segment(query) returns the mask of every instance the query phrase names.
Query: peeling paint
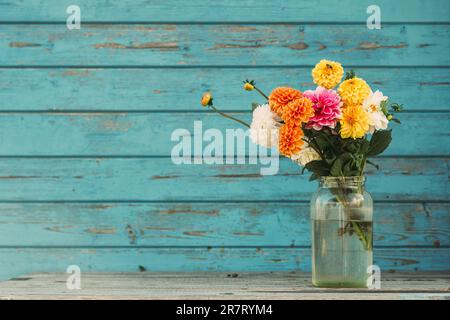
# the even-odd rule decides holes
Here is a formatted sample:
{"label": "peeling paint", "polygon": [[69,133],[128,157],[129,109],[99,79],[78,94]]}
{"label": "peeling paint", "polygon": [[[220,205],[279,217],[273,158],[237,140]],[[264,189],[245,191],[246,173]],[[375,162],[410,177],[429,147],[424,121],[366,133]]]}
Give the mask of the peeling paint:
{"label": "peeling paint", "polygon": [[259,178],[264,177],[260,174],[256,173],[251,173],[253,174],[222,174],[216,175],[213,177],[220,178]]}
{"label": "peeling paint", "polygon": [[431,86],[446,85],[450,85],[450,82],[421,82],[418,84],[422,86],[427,85]]}
{"label": "peeling paint", "polygon": [[194,214],[209,215],[213,215],[215,216],[219,214],[219,210],[201,210],[183,209],[171,209],[167,210],[159,210],[158,213],[161,214]]}
{"label": "peeling paint", "polygon": [[234,235],[239,236],[264,236],[264,233],[262,232],[233,232]]}
{"label": "peeling paint", "polygon": [[163,51],[167,51],[178,50],[180,49],[178,42],[154,42],[140,43],[136,43],[129,45],[124,45],[119,43],[111,42],[106,43],[101,43],[93,45],[97,49],[151,49],[155,49]]}
{"label": "peeling paint", "polygon": [[91,209],[98,210],[103,210],[108,209],[113,207],[112,205],[106,204],[92,204],[94,205],[89,205],[90,210]]}
{"label": "peeling paint", "polygon": [[408,46],[406,43],[402,43],[395,45],[381,45],[376,42],[361,42],[357,48],[354,49],[357,50],[367,50],[386,49],[395,49],[404,48]]}
{"label": "peeling paint", "polygon": [[209,50],[229,49],[245,49],[250,48],[252,49],[261,48],[264,46],[260,44],[259,45],[256,41],[255,44],[251,45],[235,44],[231,44],[221,43],[215,44],[215,46]]}
{"label": "peeling paint", "polygon": [[184,235],[195,236],[202,236],[206,235],[207,232],[205,231],[187,231],[183,232]]}
{"label": "peeling paint", "polygon": [[37,43],[25,42],[10,42],[9,45],[9,47],[14,48],[19,48],[36,47],[41,47],[42,45]]}
{"label": "peeling paint", "polygon": [[85,230],[87,232],[93,234],[114,234],[116,233],[116,229],[114,228],[97,228],[93,227],[95,228],[89,228]]}
{"label": "peeling paint", "polygon": [[101,125],[105,129],[113,131],[128,131],[132,126],[133,125],[129,122],[122,122],[119,120],[116,121],[112,120],[104,120]]}
{"label": "peeling paint", "polygon": [[126,229],[127,235],[128,233],[128,237],[130,240],[130,244],[134,244],[136,243],[136,239],[137,239],[136,235],[133,229],[130,224],[128,224],[125,229]]}
{"label": "peeling paint", "polygon": [[294,44],[288,45],[284,46],[286,47],[294,50],[304,50],[310,47],[309,46],[309,45],[304,42],[299,42]]}
{"label": "peeling paint", "polygon": [[[0,176],[0,179],[6,179],[4,180],[13,179],[29,179],[44,178],[40,176],[16,176],[12,175],[10,176]],[[60,178],[58,177],[53,177],[56,178]]]}
{"label": "peeling paint", "polygon": [[75,70],[72,69],[64,71],[63,76],[80,76],[85,77],[90,75],[90,71],[88,70]]}
{"label": "peeling paint", "polygon": [[150,179],[155,180],[159,180],[172,179],[180,177],[176,175],[169,176],[171,175],[165,176],[160,175],[156,175],[154,177],[153,175]]}

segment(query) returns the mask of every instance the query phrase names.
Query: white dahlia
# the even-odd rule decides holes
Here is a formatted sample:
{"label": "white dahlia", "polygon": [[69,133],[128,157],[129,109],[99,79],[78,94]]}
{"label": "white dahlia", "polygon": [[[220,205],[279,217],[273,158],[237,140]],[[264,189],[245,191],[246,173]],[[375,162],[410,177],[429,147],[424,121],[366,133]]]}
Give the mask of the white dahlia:
{"label": "white dahlia", "polygon": [[302,166],[304,166],[308,163],[314,160],[319,160],[321,159],[319,155],[313,148],[309,146],[307,142],[306,141],[302,148],[298,153],[291,156],[291,159],[296,162]]}
{"label": "white dahlia", "polygon": [[378,90],[370,93],[368,97],[364,100],[363,105],[364,110],[366,110],[369,116],[369,133],[373,134],[375,130],[380,130],[387,129],[389,121],[386,117],[381,108],[381,102],[385,101],[389,98],[386,96],[384,96],[382,92]]}
{"label": "white dahlia", "polygon": [[269,105],[265,104],[257,107],[253,112],[253,116],[252,121],[250,127],[250,137],[252,141],[256,144],[269,148],[278,146],[279,129],[281,125],[279,117],[273,112],[270,109]]}

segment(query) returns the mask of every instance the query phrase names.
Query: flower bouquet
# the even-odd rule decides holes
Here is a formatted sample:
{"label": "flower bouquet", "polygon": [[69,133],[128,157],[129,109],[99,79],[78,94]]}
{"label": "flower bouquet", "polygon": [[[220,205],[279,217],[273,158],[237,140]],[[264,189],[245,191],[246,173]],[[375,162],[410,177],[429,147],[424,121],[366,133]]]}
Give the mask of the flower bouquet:
{"label": "flower bouquet", "polygon": [[402,110],[402,106],[396,103],[390,103],[387,97],[380,91],[373,91],[366,81],[356,76],[353,71],[347,72],[344,79],[344,70],[340,63],[323,59],[312,69],[312,78],[317,87],[313,90],[302,91],[288,87],[276,87],[268,96],[251,80],[244,81],[244,89],[248,91],[257,91],[267,101],[263,104],[253,106],[253,115],[251,124],[219,111],[214,105],[211,93],[203,94],[201,104],[222,115],[250,128],[250,138],[255,144],[278,150],[280,154],[293,160],[311,173],[310,180],[320,179],[320,188],[313,196],[311,203],[313,254],[313,283],[318,286],[353,287],[366,286],[367,269],[372,263],[372,198],[364,189],[364,171],[367,164],[377,167],[369,158],[380,154],[386,150],[392,140],[391,132],[388,128],[390,122],[401,123],[393,114]]}

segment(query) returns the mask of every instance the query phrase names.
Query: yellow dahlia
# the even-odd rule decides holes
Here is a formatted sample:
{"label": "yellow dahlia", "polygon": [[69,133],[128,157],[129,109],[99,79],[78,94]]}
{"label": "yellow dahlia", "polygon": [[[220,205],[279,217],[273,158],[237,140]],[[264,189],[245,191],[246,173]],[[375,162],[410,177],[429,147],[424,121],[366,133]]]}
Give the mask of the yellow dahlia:
{"label": "yellow dahlia", "polygon": [[344,71],[340,63],[332,61],[326,60],[322,60],[313,68],[312,73],[313,81],[318,85],[327,89],[331,89],[335,87],[341,80],[344,73]]}
{"label": "yellow dahlia", "polygon": [[338,88],[338,92],[341,98],[345,105],[358,105],[362,104],[365,99],[369,96],[371,90],[369,86],[366,81],[360,78],[355,77],[354,78],[348,79],[342,82]]}
{"label": "yellow dahlia", "polygon": [[295,154],[299,153],[304,143],[303,138],[304,134],[301,128],[297,126],[290,124],[285,124],[280,128],[279,133],[279,152],[286,157],[290,157]]}
{"label": "yellow dahlia", "polygon": [[311,100],[303,96],[303,97],[294,100],[290,102],[285,106],[281,117],[284,122],[287,123],[298,126],[300,126],[302,122],[307,123],[314,114],[313,104]]}
{"label": "yellow dahlia", "polygon": [[342,117],[340,120],[341,129],[340,127],[340,134],[342,138],[351,138],[355,139],[358,138],[362,138],[369,130],[369,117],[366,111],[362,107],[360,104],[355,106],[348,106],[342,109]]}
{"label": "yellow dahlia", "polygon": [[269,96],[269,105],[272,111],[276,113],[280,116],[282,115],[284,107],[290,102],[294,100],[302,97],[302,93],[298,90],[293,89],[288,87],[279,87],[274,89]]}

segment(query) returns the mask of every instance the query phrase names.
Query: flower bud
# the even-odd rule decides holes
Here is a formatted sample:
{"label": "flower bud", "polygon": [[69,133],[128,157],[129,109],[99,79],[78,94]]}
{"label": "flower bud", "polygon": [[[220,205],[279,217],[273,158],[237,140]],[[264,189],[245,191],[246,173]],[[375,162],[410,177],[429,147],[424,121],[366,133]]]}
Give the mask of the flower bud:
{"label": "flower bud", "polygon": [[248,82],[247,81],[244,85],[244,89],[248,91],[250,91],[254,90],[254,85]]}
{"label": "flower bud", "polygon": [[388,115],[387,118],[389,121],[393,119],[393,116],[392,115]]}
{"label": "flower bud", "polygon": [[201,105],[205,107],[208,106],[212,105],[212,100],[213,100],[212,96],[210,92],[207,92],[203,94],[201,101]]}

